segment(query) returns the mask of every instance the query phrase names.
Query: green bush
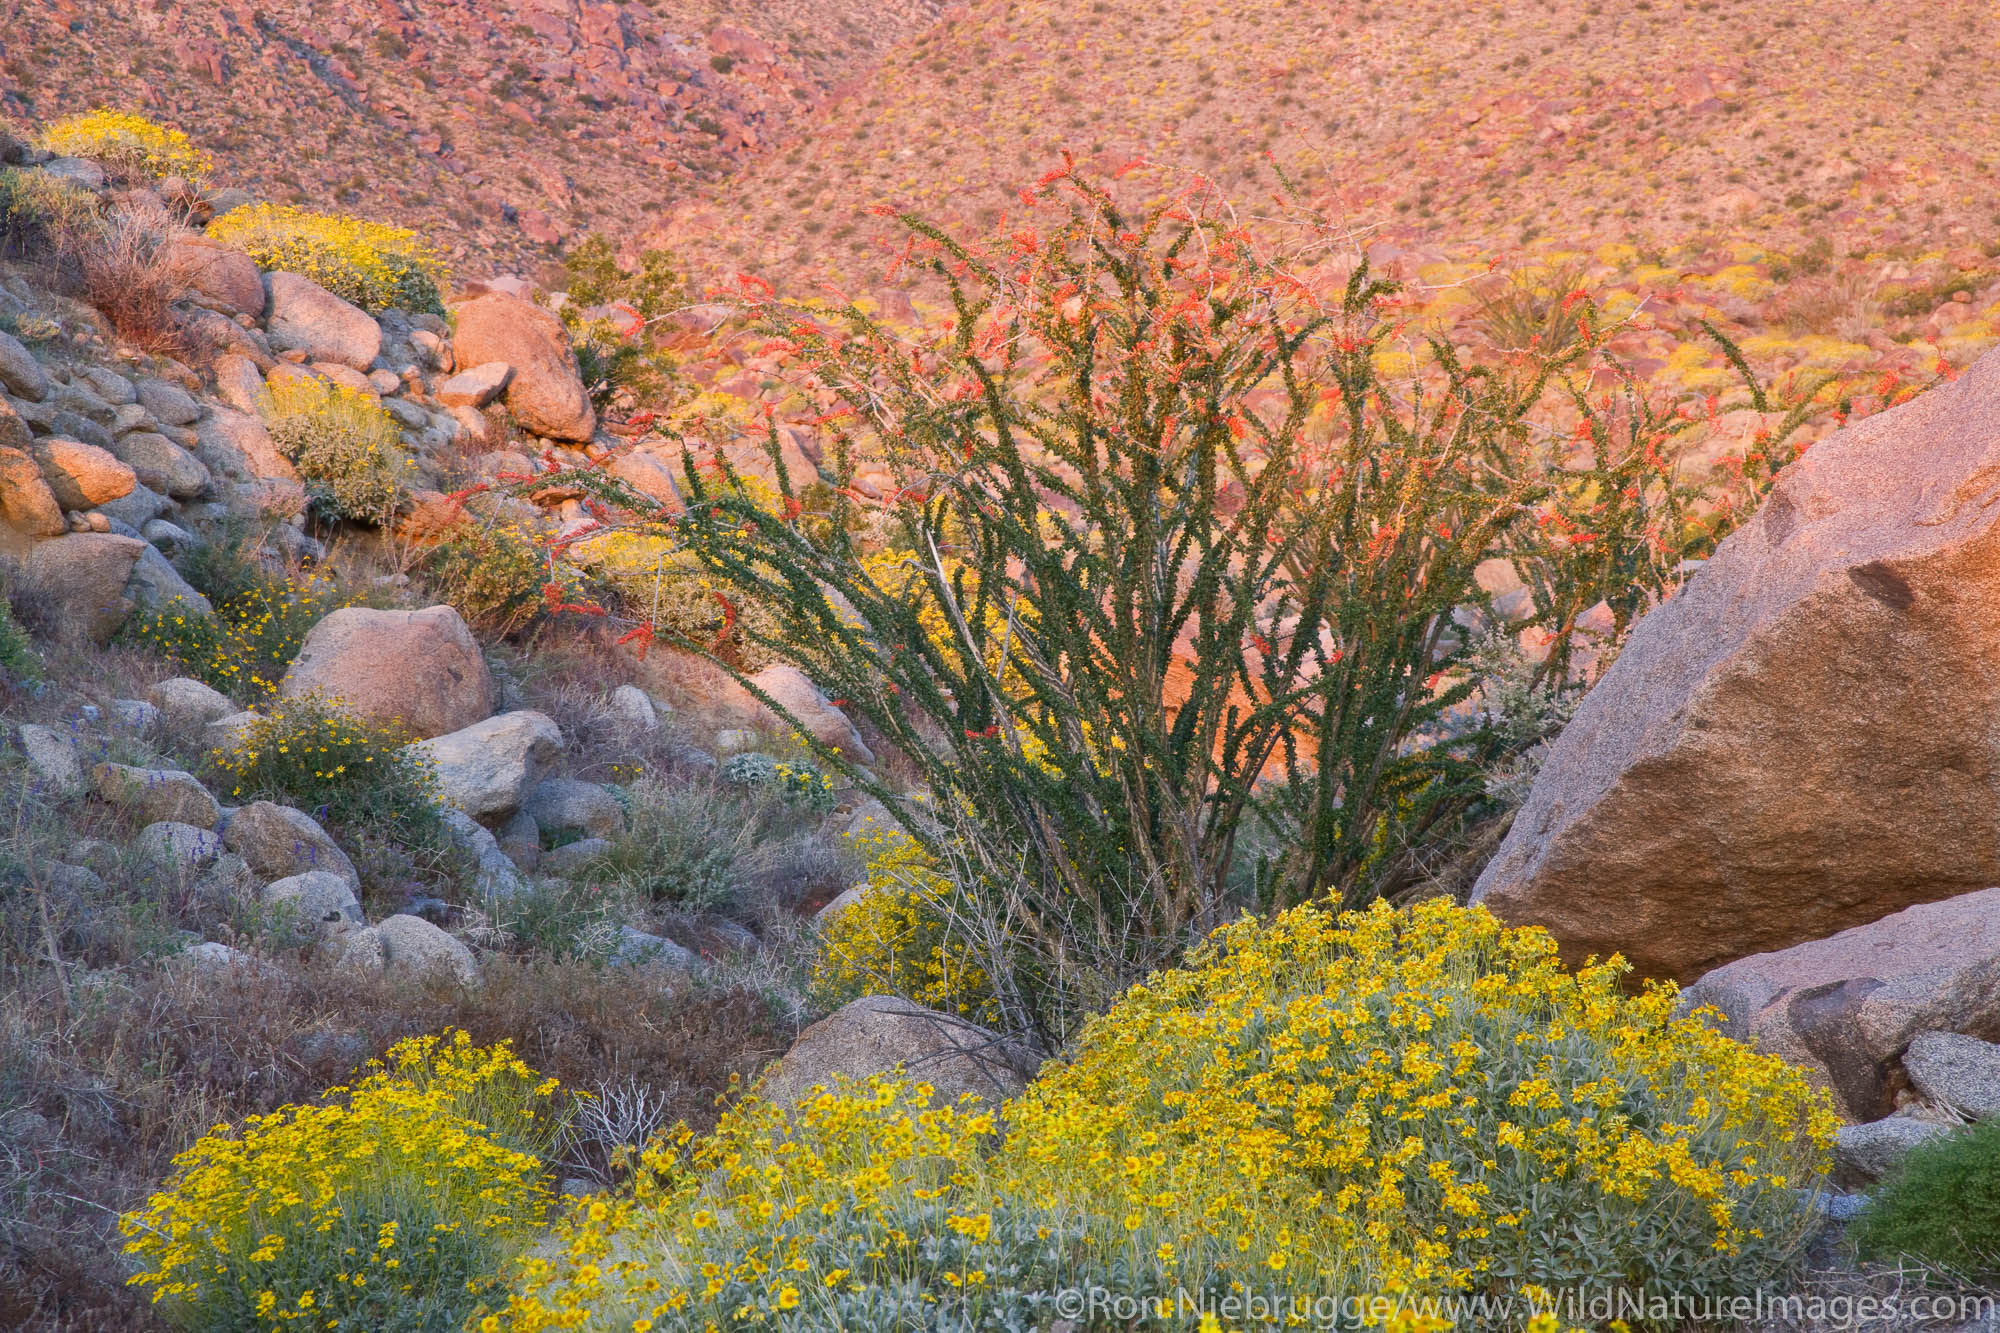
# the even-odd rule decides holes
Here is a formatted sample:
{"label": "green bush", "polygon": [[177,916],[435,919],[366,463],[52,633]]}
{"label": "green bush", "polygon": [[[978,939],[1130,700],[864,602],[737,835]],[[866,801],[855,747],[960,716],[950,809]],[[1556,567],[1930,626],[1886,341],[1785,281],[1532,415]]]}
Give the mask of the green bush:
{"label": "green bush", "polygon": [[262,410],[275,445],[294,463],[314,503],[329,515],[383,526],[390,521],[405,498],[410,467],[397,424],[375,398],[356,390],[313,377],[301,376],[285,380],[269,390]]}
{"label": "green bush", "polygon": [[410,840],[422,840],[432,835],[440,820],[435,776],[421,758],[407,749],[407,736],[362,723],[334,703],[311,696],[278,701],[229,748],[215,750],[210,757],[233,805],[265,799],[320,814],[337,822],[393,830]]}
{"label": "green bush", "polygon": [[835,803],[834,780],[804,761],[787,761],[759,752],[747,752],[731,756],[720,765],[719,776],[726,783],[747,789],[767,791],[805,809],[823,813],[830,811]]}
{"label": "green bush", "polygon": [[751,673],[780,659],[769,644],[781,631],[777,614],[765,597],[728,587],[690,551],[665,535],[613,531],[576,543],[569,551],[583,580],[619,616],[646,627],[669,642],[690,644],[715,653],[732,665]]}
{"label": "green bush", "polygon": [[443,598],[473,625],[494,634],[506,634],[525,626],[541,609],[544,587],[549,580],[548,559],[531,534],[512,523],[490,523],[467,517],[454,524],[420,559],[419,569]]}
{"label": "green bush", "polygon": [[1907,1257],[1934,1264],[1972,1282],[2000,1279],[2000,1119],[1985,1121],[1964,1132],[1922,1145],[1911,1152],[1895,1175],[1878,1190],[1850,1230],[1850,1236],[1863,1257],[1892,1263]]}
{"label": "green bush", "polygon": [[43,171],[0,167],[0,240],[9,253],[21,255],[36,251],[70,250],[101,226],[98,199],[92,192]]}
{"label": "green bush", "polygon": [[32,685],[41,679],[42,665],[31,638],[16,618],[4,590],[0,588],[0,675],[17,683]]}
{"label": "green bush", "polygon": [[607,239],[593,233],[564,256],[565,301],[560,313],[578,356],[583,378],[594,404],[602,410],[624,393],[637,403],[658,409],[672,405],[683,393],[675,359],[657,346],[649,324],[628,335],[608,320],[585,314],[591,309],[613,304],[628,307],[641,321],[650,321],[687,301],[687,287],[670,254],[653,248],[643,251],[637,270],[624,269]]}
{"label": "green bush", "polygon": [[500,925],[522,950],[558,960],[575,959],[602,963],[617,949],[618,895],[595,884],[572,881],[536,880],[528,889],[492,904]]}
{"label": "green bush", "polygon": [[441,293],[448,278],[441,258],[412,231],[358,219],[312,213],[292,206],[261,204],[231,210],[209,224],[208,235],[243,250],[264,269],[296,272],[370,312],[393,308],[444,315]]}
{"label": "green bush", "polygon": [[670,784],[643,778],[630,787],[627,830],[615,840],[600,877],[629,894],[696,912],[728,903],[740,884],[739,867],[755,847],[759,823],[745,801],[731,798],[702,786]]}

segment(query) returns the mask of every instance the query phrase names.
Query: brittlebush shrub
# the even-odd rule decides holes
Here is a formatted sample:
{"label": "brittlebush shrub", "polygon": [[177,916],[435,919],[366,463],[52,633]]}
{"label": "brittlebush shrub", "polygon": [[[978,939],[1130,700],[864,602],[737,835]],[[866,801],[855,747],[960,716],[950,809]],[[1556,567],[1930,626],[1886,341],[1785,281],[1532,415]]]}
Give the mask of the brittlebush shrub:
{"label": "brittlebush shrub", "polygon": [[301,376],[284,380],[270,389],[261,407],[274,444],[296,467],[314,504],[330,515],[382,526],[390,521],[406,497],[411,467],[397,424],[376,399],[361,391],[313,377]]}
{"label": "brittlebush shrub", "polygon": [[812,972],[813,987],[823,1000],[834,1007],[865,995],[895,994],[925,1006],[991,1024],[998,1015],[988,978],[946,923],[954,887],[925,850],[899,831],[872,827],[849,838],[854,851],[868,859],[860,899],[837,913],[820,933],[820,952]]}
{"label": "brittlebush shrub", "polygon": [[742,671],[753,672],[779,659],[768,643],[778,628],[778,619],[766,599],[733,589],[676,542],[661,535],[612,532],[574,544],[570,553],[592,584],[603,591],[622,614],[667,641],[690,643],[713,652]]}
{"label": "brittlebush shrub", "polygon": [[1966,1131],[1914,1149],[1857,1220],[1849,1235],[1864,1256],[1892,1264],[1911,1257],[1974,1281],[2000,1279],[2000,1120],[1988,1120]]}
{"label": "brittlebush shrub", "polygon": [[135,114],[99,108],[50,124],[41,137],[40,146],[59,155],[91,158],[110,170],[159,179],[175,175],[198,181],[208,174],[211,164],[206,154],[192,145],[185,133]]}
{"label": "brittlebush shrub", "polygon": [[[836,1085],[787,1114],[753,1100],[730,1111],[710,1139],[657,1143],[630,1194],[595,1204],[568,1225],[561,1254],[527,1260],[511,1302],[482,1328],[1042,1328],[1053,1290],[1096,1284],[1144,1298],[1255,1292],[1317,1300],[1386,1296],[1406,1303],[1476,1293],[1494,1302],[1474,1326],[1550,1329],[1528,1309],[1554,1291],[1619,1285],[1701,1298],[1744,1294],[1786,1271],[1802,1249],[1835,1115],[1797,1069],[1726,1039],[1702,1016],[1676,1019],[1671,986],[1626,994],[1617,962],[1567,970],[1545,932],[1503,929],[1487,912],[1435,900],[1403,912],[1379,905],[1340,917],[1314,906],[1222,929],[1179,970],[1158,974],[1086,1028],[1071,1058],[1003,1108],[926,1107],[929,1088],[887,1081]],[[1085,1328],[1186,1328],[1172,1314],[1084,1323]],[[1449,1322],[1405,1319],[1401,1327],[1443,1329]]]}
{"label": "brittlebush shrub", "polygon": [[504,1044],[480,1049],[461,1033],[403,1040],[354,1087],[331,1089],[318,1104],[292,1106],[214,1131],[178,1157],[164,1189],[122,1222],[127,1251],[142,1269],[134,1278],[174,1326],[210,1333],[282,1329],[382,1329],[450,1333],[491,1291],[507,1257],[541,1228],[548,1198],[543,1159],[558,1128],[554,1079],[541,1080]]}
{"label": "brittlebush shrub", "polygon": [[467,516],[454,524],[421,556],[420,569],[442,595],[470,624],[494,634],[507,634],[526,625],[540,611],[548,578],[548,560],[533,535],[514,523],[486,523]]}
{"label": "brittlebush shrub", "polygon": [[262,269],[298,273],[355,305],[376,312],[391,308],[444,315],[441,293],[448,277],[442,257],[413,231],[355,218],[314,213],[289,205],[258,204],[230,210],[209,224],[208,235],[245,251]]}
{"label": "brittlebush shrub", "polygon": [[245,728],[232,745],[212,751],[210,759],[232,805],[267,800],[312,812],[341,823],[391,831],[421,841],[433,832],[439,818],[437,777],[419,754],[407,748],[408,737],[395,729],[372,726],[355,718],[334,700],[307,696],[274,702],[270,712]]}

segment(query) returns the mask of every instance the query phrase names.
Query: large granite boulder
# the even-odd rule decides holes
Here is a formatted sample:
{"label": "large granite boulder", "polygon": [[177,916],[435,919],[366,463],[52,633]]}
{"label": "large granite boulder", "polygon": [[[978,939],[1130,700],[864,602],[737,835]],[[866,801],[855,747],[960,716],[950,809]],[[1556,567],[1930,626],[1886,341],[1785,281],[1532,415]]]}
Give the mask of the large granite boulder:
{"label": "large granite boulder", "polygon": [[784,718],[794,721],[810,735],[855,763],[871,765],[876,759],[852,723],[802,671],[788,664],[777,664],[764,668],[749,679],[781,709]]}
{"label": "large granite boulder", "polygon": [[58,629],[64,636],[86,637],[100,643],[107,643],[137,605],[161,606],[176,602],[185,609],[205,615],[212,611],[206,599],[184,581],[158,551],[139,539],[108,533],[74,533],[38,543],[25,561],[26,585],[62,611]]}
{"label": "large granite boulder", "polygon": [[399,726],[419,740],[455,732],[491,716],[492,680],[476,641],[458,612],[445,604],[412,611],[350,607],[334,611],[313,627],[280,685],[280,695],[290,699],[314,694],[341,702],[354,715],[375,726]]}
{"label": "large granite boulder", "polygon": [[251,871],[264,880],[278,880],[313,873],[331,874],[357,890],[361,880],[349,857],[310,815],[293,808],[266,801],[258,801],[231,812],[220,830],[227,849],[241,856]]}
{"label": "large granite boulder", "polygon": [[59,536],[68,530],[60,503],[43,477],[40,466],[30,454],[19,448],[0,447],[0,521],[32,537]]}
{"label": "large granite boulder", "polygon": [[194,776],[182,770],[144,769],[113,762],[104,762],[93,766],[90,776],[93,789],[103,801],[126,810],[145,824],[174,822],[211,830],[222,814],[218,802]]}
{"label": "large granite boulder", "polygon": [[255,262],[240,250],[198,234],[189,234],[172,240],[167,254],[191,289],[232,313],[239,313],[255,319],[262,317],[267,300],[263,277]]}
{"label": "large granite boulder", "polygon": [[600,839],[610,839],[624,830],[626,822],[623,806],[604,785],[571,778],[547,778],[537,783],[527,792],[522,805],[542,833],[560,836],[566,835]]}
{"label": "large granite boulder", "polygon": [[1802,1066],[1817,1081],[1832,1089],[1843,1113],[1856,1120],[1873,1120],[1892,1112],[1900,1064],[1913,1039],[1924,1033],[1945,1032],[2000,1039],[2000,887],[1937,903],[1914,906],[1875,922],[1788,949],[1742,958],[1700,978],[1682,995],[1684,1008],[1711,1006],[1725,1014],[1725,1032]]}
{"label": "large granite boulder", "polygon": [[269,312],[267,326],[275,343],[305,352],[311,360],[339,363],[366,372],[381,352],[382,331],[375,318],[304,276],[278,271],[268,276]]}
{"label": "large granite boulder", "polygon": [[455,324],[453,350],[458,366],[491,368],[502,363],[513,371],[506,383],[504,401],[509,412],[524,428],[553,440],[588,442],[595,428],[595,415],[565,328],[552,312],[520,298],[496,291],[452,307]]}
{"label": "large granite boulder", "polygon": [[497,821],[520,807],[524,797],[544,769],[562,753],[562,738],[558,726],[542,712],[519,710],[490,718],[457,731],[413,744],[409,750],[430,766],[438,781],[442,799],[479,821]]}
{"label": "large granite boulder", "polygon": [[2000,621],[2000,354],[1988,354],[1953,383],[1833,434],[1785,471],[1757,515],[1726,540],[1680,594],[1646,616],[1558,740],[1473,896],[1507,921],[1547,926],[1571,958],[1620,951],[1644,974],[1687,980],[1728,961],[1825,937],[1907,907],[2000,883]]}
{"label": "large granite boulder", "polygon": [[807,1098],[815,1087],[833,1088],[836,1074],[856,1081],[901,1069],[912,1081],[930,1084],[937,1104],[951,1104],[968,1092],[996,1105],[1022,1092],[1040,1064],[1030,1050],[964,1019],[890,996],[868,996],[851,1002],[805,1030],[788,1053],[763,1076],[756,1092],[774,1105],[793,1106]]}

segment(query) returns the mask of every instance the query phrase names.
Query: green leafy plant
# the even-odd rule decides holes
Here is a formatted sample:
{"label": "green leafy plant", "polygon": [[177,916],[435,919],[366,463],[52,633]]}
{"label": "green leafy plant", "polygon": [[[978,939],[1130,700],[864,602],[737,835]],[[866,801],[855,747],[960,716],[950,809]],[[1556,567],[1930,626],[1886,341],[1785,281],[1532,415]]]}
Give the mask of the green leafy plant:
{"label": "green leafy plant", "polygon": [[418,566],[423,575],[467,621],[493,634],[507,634],[531,622],[542,607],[544,585],[549,581],[548,558],[531,533],[510,522],[484,522],[469,515],[454,524],[419,557]]}
{"label": "green leafy plant", "polygon": [[1961,1278],[1976,1281],[2000,1278],[2000,1120],[1990,1120],[1915,1148],[1892,1177],[1874,1195],[1848,1232],[1862,1256],[1887,1263],[1911,1257],[1947,1269]]}
{"label": "green leafy plant", "polygon": [[208,235],[243,250],[264,269],[290,271],[306,276],[340,297],[373,312],[393,308],[444,315],[442,292],[449,276],[441,257],[413,231],[355,218],[320,214],[287,205],[256,204],[230,210],[209,224]]}
{"label": "green leafy plant", "polygon": [[395,420],[368,394],[315,377],[301,376],[285,379],[268,390],[262,409],[274,443],[296,466],[314,503],[331,515],[379,525],[389,523],[406,497],[410,464]]}
{"label": "green leafy plant", "polygon": [[[621,394],[656,410],[670,406],[682,395],[676,360],[659,345],[652,332],[653,322],[688,300],[686,282],[669,253],[654,248],[642,251],[636,270],[623,267],[609,241],[594,233],[569,251],[563,261],[564,302],[559,313],[571,336],[586,386],[597,408],[611,407]],[[609,308],[616,317],[597,313]]]}
{"label": "green leafy plant", "polygon": [[0,676],[19,684],[33,685],[42,679],[42,663],[29,634],[16,618],[4,590],[0,588]]}
{"label": "green leafy plant", "polygon": [[746,752],[729,757],[720,764],[719,775],[724,782],[746,788],[770,791],[786,801],[807,809],[823,813],[832,809],[834,802],[834,784],[832,778],[804,762],[783,760],[761,752]]}
{"label": "green leafy plant", "polygon": [[698,785],[676,785],[643,778],[630,786],[627,829],[615,841],[597,877],[634,896],[699,912],[726,904],[739,887],[742,863],[748,859],[756,842],[758,823],[746,802]]}
{"label": "green leafy plant", "polygon": [[0,167],[0,239],[9,255],[71,251],[102,225],[97,197],[92,192],[47,172]]}

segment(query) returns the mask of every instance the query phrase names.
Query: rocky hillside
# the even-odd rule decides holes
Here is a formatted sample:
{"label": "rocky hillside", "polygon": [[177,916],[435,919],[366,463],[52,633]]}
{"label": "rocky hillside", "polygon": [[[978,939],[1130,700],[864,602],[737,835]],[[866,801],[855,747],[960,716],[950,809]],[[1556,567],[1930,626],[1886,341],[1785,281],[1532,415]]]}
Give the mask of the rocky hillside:
{"label": "rocky hillside", "polygon": [[794,148],[759,159],[722,188],[715,207],[683,206],[667,233],[693,250],[701,241],[777,271],[851,276],[866,272],[860,234],[843,230],[862,206],[890,200],[959,222],[992,222],[1065,149],[1112,168],[1137,156],[1206,171],[1247,201],[1275,188],[1267,154],[1310,194],[1369,232],[1383,255],[1436,253],[1511,261],[1525,253],[1628,244],[1637,252],[1796,250],[1824,237],[1836,252],[1976,248],[1993,236],[1991,133],[2000,105],[1976,58],[1995,38],[1993,15],[1966,11],[1948,25],[1911,24],[1904,15],[1863,3],[1816,9],[1809,21],[1783,0],[1708,0],[1690,5],[1484,4],[1429,0],[1394,6],[1235,0],[1193,13],[1127,1],[982,0],[896,48]]}
{"label": "rocky hillside", "polygon": [[227,177],[265,195],[421,226],[479,276],[491,265],[534,266],[561,244],[591,230],[631,236],[676,199],[796,135],[803,118],[846,87],[882,51],[935,16],[932,0],[840,0],[832,5],[784,2],[743,9],[709,0],[646,4],[585,0],[503,0],[491,4],[285,0],[264,4],[9,0],[0,7],[0,114],[43,121],[103,103],[143,111],[189,130],[218,159]]}

